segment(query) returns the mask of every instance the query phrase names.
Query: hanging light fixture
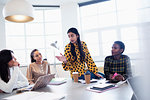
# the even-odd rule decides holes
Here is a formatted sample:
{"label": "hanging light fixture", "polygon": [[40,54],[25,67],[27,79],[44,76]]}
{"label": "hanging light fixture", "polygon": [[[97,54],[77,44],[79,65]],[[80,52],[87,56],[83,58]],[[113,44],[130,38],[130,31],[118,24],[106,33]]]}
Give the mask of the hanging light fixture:
{"label": "hanging light fixture", "polygon": [[32,21],[34,19],[33,14],[33,7],[30,3],[25,0],[11,0],[4,6],[3,11],[3,15],[6,20],[14,22],[22,23]]}

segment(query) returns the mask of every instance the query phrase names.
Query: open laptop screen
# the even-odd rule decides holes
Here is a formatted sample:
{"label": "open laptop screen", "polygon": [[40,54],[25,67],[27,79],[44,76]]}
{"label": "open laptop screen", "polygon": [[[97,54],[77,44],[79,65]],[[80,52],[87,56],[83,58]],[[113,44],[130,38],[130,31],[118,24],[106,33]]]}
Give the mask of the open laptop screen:
{"label": "open laptop screen", "polygon": [[47,86],[52,79],[53,79],[55,74],[47,74],[49,75],[40,76],[33,87],[32,88],[31,90],[34,90]]}
{"label": "open laptop screen", "polygon": [[21,88],[17,90],[17,94],[18,93],[26,91],[33,91],[40,88],[47,86],[52,79],[53,79],[55,74],[47,74],[49,75],[40,76],[35,83],[35,84],[30,85],[27,87]]}
{"label": "open laptop screen", "polygon": [[135,76],[137,77],[132,77],[128,79],[127,80],[127,81],[133,92],[133,96],[131,100],[142,100],[142,99],[144,95],[143,96],[144,92],[144,90],[145,86],[144,88],[142,81],[143,83],[143,78],[140,76]]}

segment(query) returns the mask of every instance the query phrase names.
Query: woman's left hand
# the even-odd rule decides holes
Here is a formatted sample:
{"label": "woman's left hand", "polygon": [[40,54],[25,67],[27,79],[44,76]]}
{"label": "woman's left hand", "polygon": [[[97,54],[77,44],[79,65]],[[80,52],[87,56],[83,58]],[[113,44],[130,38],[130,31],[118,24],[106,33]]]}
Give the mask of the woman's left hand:
{"label": "woman's left hand", "polygon": [[16,66],[20,66],[19,62],[15,61],[13,65]]}
{"label": "woman's left hand", "polygon": [[102,75],[95,73],[96,76],[101,78],[104,79],[104,77]]}
{"label": "woman's left hand", "polygon": [[122,81],[126,79],[120,74],[117,75],[113,78],[116,80]]}

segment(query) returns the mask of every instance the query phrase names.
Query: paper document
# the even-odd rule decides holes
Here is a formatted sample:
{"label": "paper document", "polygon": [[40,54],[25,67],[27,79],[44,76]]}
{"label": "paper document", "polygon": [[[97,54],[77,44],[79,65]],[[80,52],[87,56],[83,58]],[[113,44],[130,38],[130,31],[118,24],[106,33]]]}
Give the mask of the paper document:
{"label": "paper document", "polygon": [[[91,82],[89,83],[95,83],[99,81],[97,79],[93,79],[89,81]],[[77,81],[80,83],[85,84],[85,80],[81,80],[83,79]]]}
{"label": "paper document", "polygon": [[7,97],[2,100],[60,100],[64,98],[66,96],[58,94],[57,94],[46,92],[25,92],[23,93],[18,94],[8,97]]}
{"label": "paper document", "polygon": [[114,86],[118,87],[127,82],[126,79],[125,81],[121,81],[115,84],[117,85]]}
{"label": "paper document", "polygon": [[53,78],[49,84],[50,85],[60,85],[67,82],[67,79],[65,78]]}

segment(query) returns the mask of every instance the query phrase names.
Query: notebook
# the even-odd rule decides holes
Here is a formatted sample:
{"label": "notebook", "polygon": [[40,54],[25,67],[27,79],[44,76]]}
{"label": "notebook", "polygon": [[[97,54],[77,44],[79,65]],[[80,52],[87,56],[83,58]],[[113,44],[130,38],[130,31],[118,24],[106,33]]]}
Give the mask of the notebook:
{"label": "notebook", "polygon": [[17,90],[18,94],[20,92],[29,91],[33,91],[40,88],[45,87],[49,84],[49,82],[53,79],[55,74],[47,74],[49,75],[40,76],[35,83],[36,84],[30,85],[27,87],[22,88]]}
{"label": "notebook", "polygon": [[87,90],[100,93],[114,88],[118,88],[113,84],[97,84],[99,85],[95,85],[93,86],[87,87]]}

